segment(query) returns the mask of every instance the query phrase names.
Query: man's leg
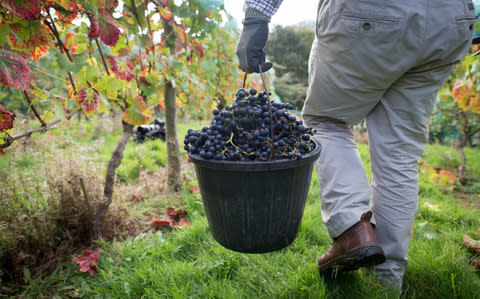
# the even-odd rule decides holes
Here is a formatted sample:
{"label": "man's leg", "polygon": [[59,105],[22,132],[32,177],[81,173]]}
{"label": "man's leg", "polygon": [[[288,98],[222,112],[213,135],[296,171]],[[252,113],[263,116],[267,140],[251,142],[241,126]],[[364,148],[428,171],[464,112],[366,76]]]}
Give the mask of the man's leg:
{"label": "man's leg", "polygon": [[400,290],[404,271],[407,260],[406,255],[413,222],[417,212],[418,176],[418,167],[417,162],[422,154],[427,140],[429,119],[434,105],[436,93],[450,73],[453,66],[448,65],[427,71],[411,72],[406,74],[391,86],[380,103],[367,115],[367,124],[372,171],[371,182],[373,209],[376,222],[376,236],[386,255],[386,262],[376,267],[377,276],[387,284],[393,284],[394,288]]}
{"label": "man's leg", "polygon": [[321,153],[315,165],[318,173],[322,203],[322,218],[328,229],[331,238],[336,238],[343,232],[360,220],[362,214],[370,210],[369,204],[370,200],[370,188],[357,147],[353,139],[353,134],[351,130],[345,123],[327,118],[309,118],[305,118],[306,125],[313,128],[315,133],[314,139],[321,148]]}
{"label": "man's leg", "polygon": [[320,272],[353,270],[363,266],[372,266],[385,261],[383,251],[377,243],[371,222],[372,214],[369,204],[370,200],[370,189],[358,150],[353,138],[353,134],[351,130],[345,123],[327,118],[305,118],[306,124],[314,129],[314,140],[321,149],[320,157],[316,162],[322,201],[322,219],[326,223],[330,236],[334,240],[329,248],[318,260],[318,267]]}

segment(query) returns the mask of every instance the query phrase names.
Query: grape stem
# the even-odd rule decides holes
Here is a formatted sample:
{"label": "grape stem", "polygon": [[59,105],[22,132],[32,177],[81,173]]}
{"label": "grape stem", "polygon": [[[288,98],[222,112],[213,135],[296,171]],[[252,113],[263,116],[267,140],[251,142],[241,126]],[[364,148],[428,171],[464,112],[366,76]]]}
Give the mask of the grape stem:
{"label": "grape stem", "polygon": [[[230,144],[235,147],[235,148],[239,153],[240,151],[240,150],[238,146],[234,144],[233,140],[234,134],[232,131],[230,137],[226,142],[226,144]],[[222,154],[224,153],[223,151]]]}
{"label": "grape stem", "polygon": [[269,116],[270,120],[270,136],[272,141],[271,146],[270,156],[269,157],[269,161],[273,161],[274,150],[274,146],[273,142],[274,138],[273,121],[273,117],[272,113],[271,102],[269,95],[264,77],[264,75],[261,68],[261,65],[259,65],[259,69],[265,93],[265,95],[267,99]]}

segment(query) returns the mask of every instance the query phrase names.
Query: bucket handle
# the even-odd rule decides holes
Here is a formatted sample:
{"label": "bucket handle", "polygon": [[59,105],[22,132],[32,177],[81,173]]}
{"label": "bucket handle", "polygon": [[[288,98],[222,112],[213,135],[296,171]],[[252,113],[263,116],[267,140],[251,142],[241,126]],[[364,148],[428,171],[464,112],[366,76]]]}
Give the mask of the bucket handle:
{"label": "bucket handle", "polygon": [[266,98],[267,98],[269,116],[270,120],[270,129],[271,147],[269,159],[271,161],[273,160],[274,150],[274,138],[273,121],[273,117],[271,105],[271,102],[268,90],[266,84],[263,71],[262,70],[261,65],[259,65],[259,71],[262,81]]}
{"label": "bucket handle", "polygon": [[[269,161],[272,161],[274,156],[274,141],[273,143],[274,137],[273,115],[272,113],[271,102],[268,90],[267,89],[266,82],[264,76],[264,74],[262,70],[261,65],[259,65],[259,74],[260,74],[263,85],[265,95],[267,99],[268,109],[270,121],[270,132],[271,146],[270,150]],[[247,72],[245,72],[243,78],[242,88],[245,89],[247,78]]]}

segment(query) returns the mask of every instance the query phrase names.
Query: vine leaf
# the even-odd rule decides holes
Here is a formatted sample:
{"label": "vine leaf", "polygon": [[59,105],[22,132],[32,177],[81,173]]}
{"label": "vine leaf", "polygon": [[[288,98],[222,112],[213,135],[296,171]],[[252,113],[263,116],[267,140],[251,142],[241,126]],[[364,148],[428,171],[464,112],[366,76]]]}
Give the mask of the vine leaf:
{"label": "vine leaf", "polygon": [[40,58],[48,54],[49,50],[49,46],[43,45],[42,45],[33,49],[31,52],[32,59],[37,62]]}
{"label": "vine leaf", "polygon": [[53,0],[46,3],[55,9],[55,11],[56,15],[60,21],[65,23],[67,24],[71,24],[81,10],[81,5],[75,2],[77,1],[74,0]]}
{"label": "vine leaf", "polygon": [[480,95],[473,91],[474,89],[474,85],[473,81],[468,79],[466,80],[457,79],[454,84],[452,91],[452,96],[457,102],[458,107],[464,111],[471,111],[475,113],[480,113]]}
{"label": "vine leaf", "polygon": [[[78,46],[77,42],[76,44],[75,41],[76,36],[74,33],[70,32],[68,32],[65,37],[65,41],[64,42],[66,48],[71,50],[70,51],[71,53],[76,54],[76,50]],[[61,52],[65,54],[65,50],[63,48]]]}
{"label": "vine leaf", "polygon": [[100,22],[100,38],[102,42],[109,46],[115,46],[118,40],[120,35],[120,31],[118,23],[115,20],[107,11],[106,9],[98,9],[101,16],[99,20]]}
{"label": "vine leaf", "polygon": [[48,37],[48,29],[45,25],[38,21],[33,21],[29,22],[21,22],[8,25],[10,26],[9,39],[11,47],[14,49],[22,52],[29,51],[43,45],[50,45],[51,43]]}
{"label": "vine leaf", "polygon": [[91,12],[87,12],[87,15],[89,19],[90,23],[90,28],[89,32],[88,37],[94,39],[99,37],[100,35],[100,28],[97,16]]}
{"label": "vine leaf", "polygon": [[[126,81],[129,82],[135,77],[135,75],[132,71],[133,69],[133,65],[129,59],[126,60],[119,65],[119,64],[115,56],[108,56],[107,58],[109,62],[112,71],[115,75],[118,78]],[[121,68],[122,70],[119,69]]]}
{"label": "vine leaf", "polygon": [[191,48],[192,52],[196,53],[197,54],[199,58],[203,58],[205,55],[204,47],[203,46],[200,42],[196,41],[195,41],[191,43]]}
{"label": "vine leaf", "polygon": [[21,56],[13,52],[6,50],[0,49],[0,83],[9,86],[23,90],[25,90],[29,87],[30,83],[30,70],[28,66],[27,60]]}
{"label": "vine leaf", "polygon": [[100,37],[100,40],[105,44],[109,46],[115,46],[119,38],[120,34],[119,24],[117,22],[108,12],[105,8],[101,8],[97,10],[99,14],[98,16],[92,12],[87,12],[87,15],[90,21],[90,29],[88,37],[93,39]]}
{"label": "vine leaf", "polygon": [[64,98],[57,96],[54,97],[56,101],[54,101],[55,110],[58,117],[60,117],[63,115],[66,119],[67,115],[67,112],[66,101]]}
{"label": "vine leaf", "polygon": [[79,91],[75,97],[76,102],[80,105],[85,113],[85,114],[90,115],[97,111],[99,102],[98,96],[97,92],[91,89],[85,90],[87,89],[83,89]]}
{"label": "vine leaf", "polygon": [[182,50],[180,49],[185,48],[188,40],[188,36],[186,32],[186,30],[187,30],[185,26],[181,24],[177,24],[175,23],[173,24],[172,24],[174,29],[176,33],[177,39],[177,51]]}
{"label": "vine leaf", "polygon": [[136,96],[134,100],[129,103],[131,105],[125,109],[124,113],[123,118],[127,123],[134,125],[141,125],[146,123],[150,120],[151,116],[151,112],[144,101],[140,96]]}
{"label": "vine leaf", "polygon": [[0,106],[0,132],[11,129],[13,128],[13,124],[15,117],[15,113],[7,109],[1,103]]}
{"label": "vine leaf", "polygon": [[21,19],[28,20],[38,20],[40,17],[40,0],[3,0],[0,6],[6,9],[13,15]]}
{"label": "vine leaf", "polygon": [[168,6],[159,6],[158,9],[159,12],[161,17],[164,21],[170,21],[172,19],[173,15],[171,8]]}
{"label": "vine leaf", "polygon": [[472,93],[473,89],[473,84],[470,80],[466,80],[456,79],[454,86],[452,90],[452,97],[456,100],[460,100],[467,97]]}

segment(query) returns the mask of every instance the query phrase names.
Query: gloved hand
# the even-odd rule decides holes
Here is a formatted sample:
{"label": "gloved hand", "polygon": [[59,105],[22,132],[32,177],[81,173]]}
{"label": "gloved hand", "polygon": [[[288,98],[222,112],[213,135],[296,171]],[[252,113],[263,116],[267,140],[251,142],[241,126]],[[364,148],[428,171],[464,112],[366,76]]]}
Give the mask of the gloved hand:
{"label": "gloved hand", "polygon": [[265,62],[265,54],[264,50],[268,37],[268,22],[261,20],[245,20],[243,30],[237,45],[236,53],[239,60],[239,68],[243,71],[249,73],[255,72],[259,74],[259,64],[261,67],[262,72],[266,72],[272,67],[272,63],[268,62]]}

